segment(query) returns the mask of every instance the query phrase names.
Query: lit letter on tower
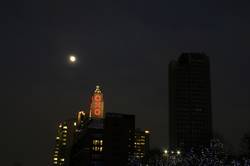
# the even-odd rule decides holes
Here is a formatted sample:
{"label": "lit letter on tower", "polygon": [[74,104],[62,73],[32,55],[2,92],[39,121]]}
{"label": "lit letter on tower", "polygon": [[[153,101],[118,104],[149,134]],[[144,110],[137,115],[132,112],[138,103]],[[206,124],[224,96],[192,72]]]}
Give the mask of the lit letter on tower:
{"label": "lit letter on tower", "polygon": [[99,86],[96,86],[96,89],[93,96],[92,95],[92,99],[90,111],[90,117],[93,118],[103,118],[104,112],[104,104],[103,95],[101,91]]}

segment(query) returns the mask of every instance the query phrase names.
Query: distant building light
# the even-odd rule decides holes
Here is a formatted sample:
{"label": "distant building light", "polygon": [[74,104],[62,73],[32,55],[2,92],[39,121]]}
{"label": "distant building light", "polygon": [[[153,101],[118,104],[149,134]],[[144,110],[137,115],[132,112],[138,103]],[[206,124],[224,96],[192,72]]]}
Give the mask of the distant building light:
{"label": "distant building light", "polygon": [[164,154],[167,154],[168,152],[169,151],[165,149],[164,152]]}
{"label": "distant building light", "polygon": [[77,124],[78,123],[74,122],[74,126],[77,126]]}
{"label": "distant building light", "polygon": [[61,161],[65,161],[64,157],[63,159],[62,157]]}
{"label": "distant building light", "polygon": [[151,132],[147,130],[146,131],[145,129],[145,133],[148,134]]}
{"label": "distant building light", "polygon": [[181,153],[178,149],[177,151],[177,155],[180,155]]}
{"label": "distant building light", "polygon": [[60,138],[61,137],[56,137],[56,140],[59,140]]}
{"label": "distant building light", "polygon": [[59,159],[55,157],[56,158],[52,158],[56,161]]}
{"label": "distant building light", "polygon": [[67,129],[67,126],[63,126],[63,129]]}

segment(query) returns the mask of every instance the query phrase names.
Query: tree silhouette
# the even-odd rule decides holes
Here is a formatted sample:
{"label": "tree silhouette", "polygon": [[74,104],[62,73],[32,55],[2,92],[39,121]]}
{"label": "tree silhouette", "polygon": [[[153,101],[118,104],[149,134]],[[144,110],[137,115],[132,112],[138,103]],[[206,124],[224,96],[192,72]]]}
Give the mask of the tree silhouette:
{"label": "tree silhouette", "polygon": [[242,139],[241,146],[241,151],[242,155],[246,156],[246,157],[250,158],[250,132],[245,134],[244,135]]}

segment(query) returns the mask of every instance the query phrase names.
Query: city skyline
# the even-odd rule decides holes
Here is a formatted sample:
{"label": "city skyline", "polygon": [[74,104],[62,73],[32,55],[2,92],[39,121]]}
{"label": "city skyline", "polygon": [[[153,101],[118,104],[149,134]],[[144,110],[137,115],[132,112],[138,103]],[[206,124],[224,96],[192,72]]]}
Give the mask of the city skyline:
{"label": "city skyline", "polygon": [[99,85],[97,85],[91,98],[91,103],[89,111],[79,111],[72,119],[59,122],[54,149],[51,159],[51,164],[55,166],[62,165],[68,166],[99,165],[117,166],[119,162],[121,165],[126,165],[135,161],[133,160],[139,160],[148,155],[149,149],[150,131],[146,130],[135,130],[135,115],[131,115],[118,113],[105,112],[104,103],[104,96]]}
{"label": "city skyline", "polygon": [[[0,8],[2,18],[1,27],[1,59],[0,63],[1,85],[1,110],[0,129],[3,133],[1,139],[1,165],[12,166],[14,162],[19,162],[26,166],[33,166],[35,162],[39,166],[49,165],[53,148],[58,119],[63,120],[75,114],[80,108],[87,109],[91,101],[90,97],[93,87],[97,84],[101,85],[105,96],[105,108],[107,112],[134,114],[137,122],[136,126],[141,127],[147,126],[152,133],[152,147],[167,147],[168,133],[162,133],[161,128],[168,129],[169,96],[168,85],[168,65],[170,61],[176,59],[184,52],[203,52],[210,58],[211,70],[211,76],[213,127],[215,133],[224,139],[226,143],[233,144],[237,149],[242,135],[250,130],[250,107],[249,103],[250,81],[249,73],[250,69],[249,42],[250,17],[249,10],[250,2],[241,0],[235,1],[222,0],[218,2],[206,0],[198,2],[194,0],[186,1],[168,1],[160,0],[156,2],[151,1],[131,0],[121,2],[105,1],[46,1],[4,1]],[[70,55],[75,55],[77,63],[70,63],[68,59]]]}

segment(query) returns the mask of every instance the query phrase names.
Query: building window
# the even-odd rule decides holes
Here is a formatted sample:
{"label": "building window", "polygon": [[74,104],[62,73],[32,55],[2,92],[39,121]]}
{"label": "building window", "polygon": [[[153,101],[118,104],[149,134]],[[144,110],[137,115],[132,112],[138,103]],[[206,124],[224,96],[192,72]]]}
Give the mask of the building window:
{"label": "building window", "polygon": [[103,145],[103,140],[93,140],[93,145]]}

